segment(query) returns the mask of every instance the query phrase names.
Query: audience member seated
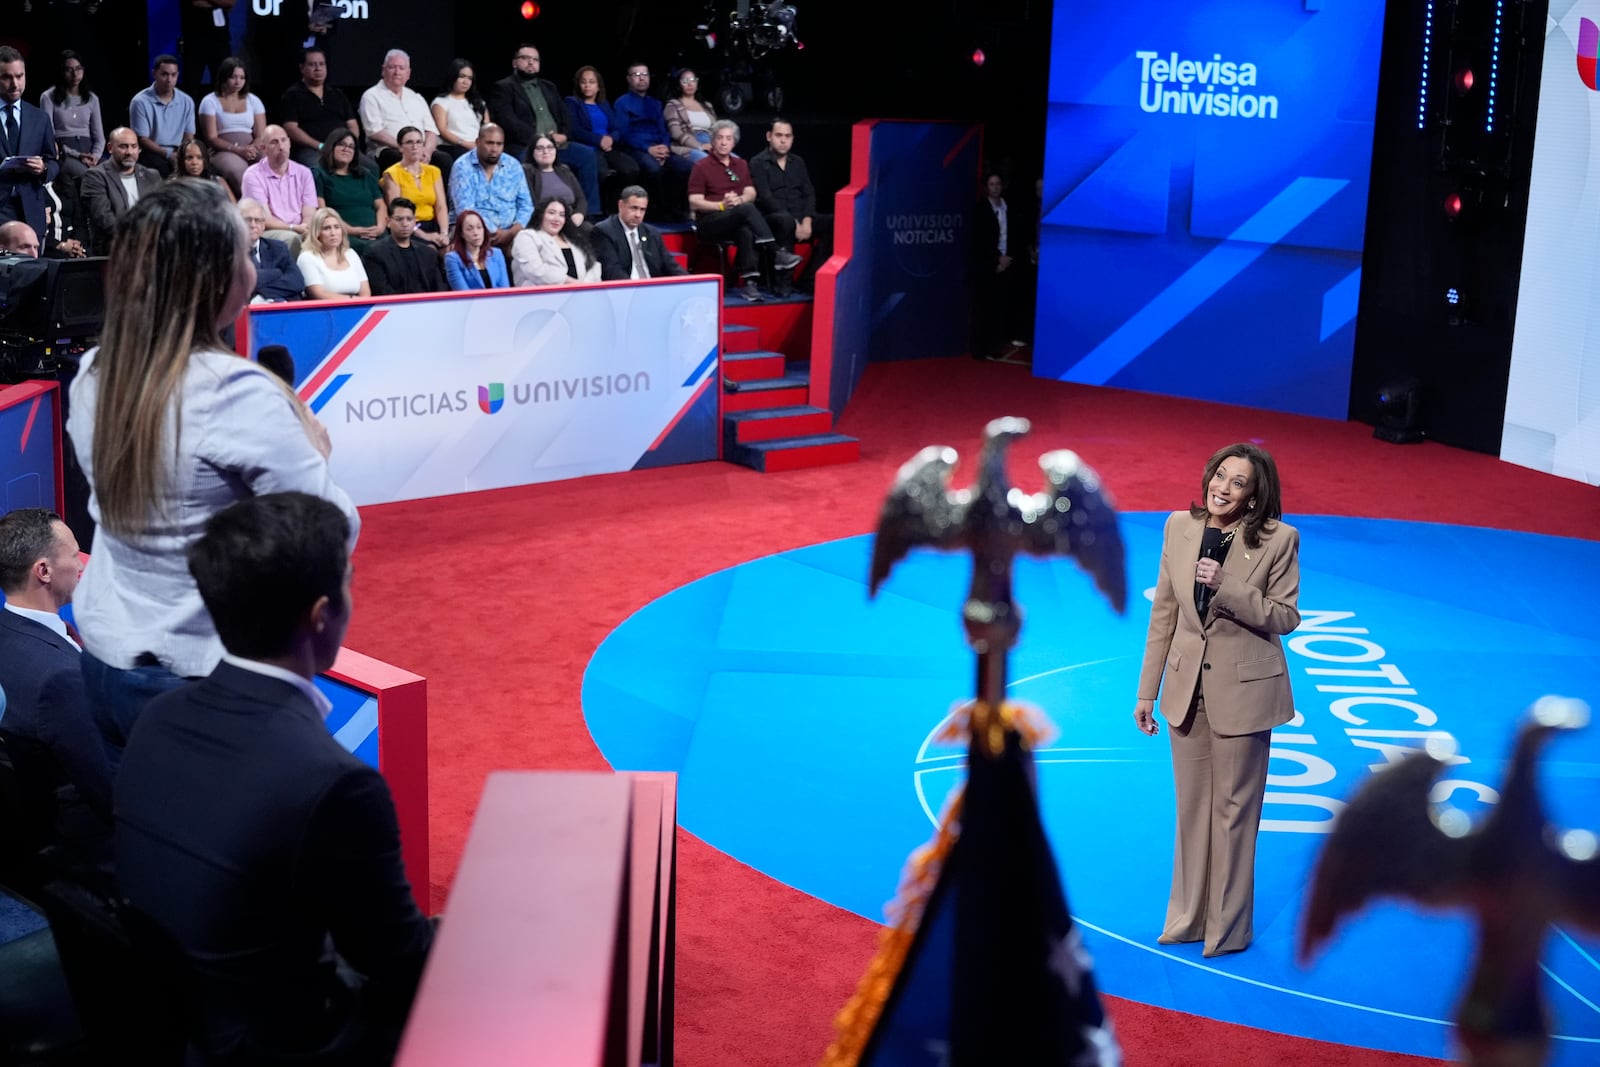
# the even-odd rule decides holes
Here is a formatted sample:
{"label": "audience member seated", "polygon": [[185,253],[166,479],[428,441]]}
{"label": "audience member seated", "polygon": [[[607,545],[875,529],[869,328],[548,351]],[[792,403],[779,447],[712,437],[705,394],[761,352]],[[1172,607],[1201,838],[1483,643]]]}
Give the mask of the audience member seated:
{"label": "audience member seated", "polygon": [[520,162],[526,161],[528,151],[539,134],[548,135],[557,144],[559,159],[573,169],[591,203],[599,203],[599,172],[596,151],[588,145],[572,141],[569,137],[567,114],[558,89],[553,82],[540,77],[541,62],[539,50],[530,44],[523,44],[515,51],[512,74],[494,85],[490,101],[491,112],[506,132],[507,153]]}
{"label": "audience member seated", "polygon": [[40,243],[37,235],[26,223],[19,220],[0,223],[0,251],[10,255],[28,258],[40,258]]}
{"label": "audience member seated", "polygon": [[153,84],[134,95],[129,105],[129,126],[137,135],[141,149],[138,162],[155,170],[163,177],[172,174],[178,145],[196,133],[196,109],[192,97],[177,88],[179,69],[178,60],[168,53],[157,56],[152,67]]}
{"label": "audience member seated", "polygon": [[[677,219],[684,216],[678,201],[679,187],[675,186],[669,195],[660,179],[664,168],[681,177],[687,176],[694,164],[687,156],[671,152],[671,140],[665,124],[663,104],[649,94],[651,79],[648,65],[636,62],[628,67],[628,92],[614,104],[619,138],[639,167],[641,180],[654,186],[658,202],[657,209],[666,217]],[[668,194],[674,202],[670,205],[664,202]]]}
{"label": "audience member seated", "polygon": [[489,227],[489,243],[496,248],[507,248],[533,214],[533,201],[523,166],[502,156],[505,134],[498,125],[490,123],[481,127],[474,151],[460,157],[452,167],[449,198],[458,214],[466,210],[476,211],[483,223]]}
{"label": "audience member seated", "polygon": [[425,134],[414,126],[400,130],[399,141],[403,154],[402,159],[383,171],[379,184],[385,199],[392,203],[398,197],[413,203],[417,224],[416,238],[441,250],[448,244],[449,223],[445,188],[440,168],[429,162]]}
{"label": "audience member seated", "polygon": [[597,224],[590,235],[601,270],[602,280],[611,281],[682,275],[687,273],[666,247],[659,232],[644,222],[648,207],[648,194],[644,186],[626,186],[620,193],[616,214]]}
{"label": "audience member seated", "polygon": [[[308,491],[333,501],[357,524],[355,508],[329,476],[327,432],[288,386],[258,365],[229,351],[221,336],[250,300],[249,237],[239,213],[213,183],[168,182],[141,198],[117,227],[107,275],[126,281],[107,288],[100,345],[84,356],[72,386],[67,427],[74,453],[90,487],[88,510],[97,527],[93,553],[73,602],[84,651],[82,664],[90,704],[115,764],[141,707],[150,697],[214,670],[223,650],[211,618],[187,569],[185,554],[210,516],[240,497],[292,489]],[[174,817],[189,822],[204,810],[228,810],[212,806],[171,810]],[[233,826],[241,810],[232,809],[226,817]]]}
{"label": "audience member seated", "polygon": [[179,148],[177,167],[167,181],[185,178],[215,183],[224,191],[230,201],[237,202],[237,197],[232,187],[212,166],[211,157],[204,144],[196,138],[189,138]]}
{"label": "audience member seated", "polygon": [[82,258],[88,255],[88,233],[83,218],[78,191],[78,183],[70,180],[59,180],[45,185],[46,202],[46,229],[43,251],[44,257],[60,259]]}
{"label": "audience member seated", "polygon": [[291,139],[291,156],[309,169],[317,165],[323,149],[336,131],[343,129],[358,137],[360,133],[355,111],[348,99],[338,88],[327,83],[328,69],[326,53],[320,48],[305,49],[299,68],[301,79],[282,93],[279,110],[282,124]]}
{"label": "audience member seated", "polygon": [[45,199],[43,187],[59,175],[54,129],[48,117],[36,107],[21,99],[27,82],[25,64],[20,53],[9,46],[0,46],[0,135],[7,142],[3,157],[9,165],[0,166],[0,221],[22,220],[32,227],[36,236],[41,238],[45,230]]}
{"label": "audience member seated", "polygon": [[507,288],[511,285],[503,252],[488,241],[488,231],[485,221],[475,210],[467,209],[457,213],[454,241],[444,258],[444,267],[450,290]]}
{"label": "audience member seated", "polygon": [[421,131],[424,139],[422,157],[441,170],[451,165],[451,156],[438,151],[438,129],[428,105],[419,94],[407,87],[411,72],[410,56],[402,50],[392,49],[385,56],[380,82],[367,89],[360,98],[359,117],[367,139],[369,153],[373,154],[381,169],[386,169],[402,159],[401,134],[406,127],[413,127]]}
{"label": "audience member seated", "polygon": [[547,136],[539,135],[530,151],[531,160],[522,167],[533,203],[552,199],[561,201],[567,206],[569,217],[575,227],[585,227],[588,203],[579,184],[569,167],[557,162],[557,149]]}
{"label": "audience member seated", "polygon": [[378,296],[433,292],[447,289],[441,266],[441,257],[433,247],[415,239],[416,207],[407,198],[394,198],[388,204],[387,234],[369,247],[365,262],[372,294]]}
{"label": "audience member seated", "polygon": [[150,702],[128,747],[116,788],[115,850],[119,882],[130,904],[177,944],[190,969],[192,1039],[206,1063],[234,1067],[390,1064],[432,943],[433,925],[418,911],[401,862],[401,839],[393,801],[382,775],[342,748],[323,723],[331,707],[312,680],[333,665],[351,616],[349,545],[353,531],[341,508],[304,493],[275,493],[246,499],[215,514],[188,552],[189,570],[227,651],[209,676]]}
{"label": "audience member seated", "polygon": [[443,92],[430,103],[430,110],[440,135],[440,150],[455,159],[475,149],[480,127],[490,120],[485,102],[475,86],[475,73],[469,61],[458,58],[452,61],[450,77]]}
{"label": "audience member seated", "polygon": [[694,70],[686,68],[679,72],[676,81],[679,88],[679,95],[667,101],[662,110],[673,153],[696,163],[708,154],[711,138],[711,126],[718,119],[710,103],[698,99],[699,78]]}
{"label": "audience member seated", "polygon": [[55,845],[64,852],[68,867],[86,870],[109,868],[112,782],[105,749],[89,710],[79,661],[81,650],[58,612],[71,601],[82,570],[76,538],[56,513],[41,508],[22,508],[0,517],[0,587],[5,593],[5,610],[0,612],[0,675],[5,681],[7,703],[0,719],[0,731],[22,781],[34,780],[48,796],[36,797],[41,803],[24,805],[23,812],[51,813],[50,824],[26,827],[25,836],[35,843]]}
{"label": "audience member seated", "polygon": [[570,222],[565,204],[558,200],[544,200],[536,208],[533,228],[523,231],[513,243],[511,273],[516,286],[552,286],[602,281],[602,270],[590,244]]}
{"label": "audience member seated", "polygon": [[212,153],[212,162],[237,195],[240,191],[240,183],[246,168],[260,158],[264,151],[266,120],[265,108],[260,99],[248,89],[247,75],[241,59],[230,56],[222,61],[217,76],[215,90],[202,99],[199,106],[201,137]]}
{"label": "audience member seated", "polygon": [[119,127],[108,134],[109,156],[83,176],[80,185],[80,202],[89,226],[90,246],[94,255],[103,256],[109,252],[117,219],[128,213],[138,200],[161,186],[161,177],[157,171],[140,163],[142,156],[139,139],[131,128]]}
{"label": "audience member seated", "polygon": [[801,260],[790,251],[776,250],[773,234],[755,203],[757,193],[746,162],[732,154],[739,133],[736,123],[721,119],[713,125],[711,154],[695,165],[689,181],[689,204],[695,215],[697,237],[703,240],[735,242],[736,250],[735,269],[742,280],[741,296],[752,303],[764,299],[756,280],[773,269],[790,272]]}
{"label": "audience member seated", "polygon": [[60,54],[61,67],[56,83],[40,97],[39,107],[50,119],[54,128],[62,173],[74,181],[99,163],[104,154],[106,140],[99,97],[89,89],[82,59],[78,53],[69,49]]}
{"label": "audience member seated", "polygon": [[267,237],[286,242],[292,257],[297,257],[312,213],[317,207],[316,186],[310,171],[290,158],[288,136],[281,126],[269,125],[266,129],[264,154],[261,159],[247,168],[241,183],[243,196],[259,201],[267,210]]}
{"label": "audience member seated", "polygon": [[[772,121],[766,135],[768,147],[749,160],[749,169],[758,194],[757,206],[767,220],[780,250],[792,252],[796,242],[812,242],[812,254],[800,282],[801,288],[807,288],[815,273],[832,253],[833,215],[816,211],[816,194],[803,159],[791,151],[794,139],[793,126],[781,118]],[[786,286],[785,275],[777,279],[780,296]]]}
{"label": "audience member seated", "polygon": [[358,152],[356,134],[341,127],[331,132],[322,149],[320,164],[313,173],[319,206],[335,209],[345,223],[351,245],[358,253],[364,251],[385,232],[387,212],[375,167]]}
{"label": "audience member seated", "polygon": [[351,247],[343,220],[334,209],[323,207],[317,209],[312,215],[310,246],[298,256],[298,265],[305,280],[307,298],[323,300],[367,298],[372,295],[367,275],[359,256]]}
{"label": "audience member seated", "polygon": [[303,276],[285,243],[266,239],[267,213],[265,207],[256,200],[245,198],[238,203],[238,210],[247,227],[249,243],[249,257],[255,269],[256,279],[250,303],[271,303],[299,300],[306,285]]}
{"label": "audience member seated", "polygon": [[574,95],[566,97],[564,102],[568,117],[568,129],[571,139],[595,149],[597,156],[597,172],[601,182],[615,174],[624,184],[633,183],[639,172],[638,164],[617,137],[618,123],[613,109],[607,98],[604,80],[594,66],[582,66],[574,75]]}

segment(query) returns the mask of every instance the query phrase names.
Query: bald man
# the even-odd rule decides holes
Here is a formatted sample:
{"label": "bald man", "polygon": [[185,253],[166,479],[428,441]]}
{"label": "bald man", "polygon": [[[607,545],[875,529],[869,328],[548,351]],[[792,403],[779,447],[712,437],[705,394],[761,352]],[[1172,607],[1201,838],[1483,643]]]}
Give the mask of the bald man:
{"label": "bald man", "polygon": [[241,183],[241,197],[257,201],[266,209],[267,220],[265,237],[288,243],[293,258],[297,258],[312,215],[317,207],[317,196],[313,176],[308,168],[292,160],[290,153],[291,140],[281,125],[269,125],[265,129],[263,157],[245,170]]}
{"label": "bald man", "polygon": [[0,252],[31,258],[38,258],[40,253],[38,237],[27,223],[17,220],[13,220],[0,225]]}
{"label": "bald man", "polygon": [[117,219],[128,211],[139,198],[159,187],[162,178],[155,170],[139,163],[141,147],[138,137],[131,128],[121,127],[111,131],[107,138],[107,157],[97,166],[87,171],[81,179],[79,199],[89,225],[90,243],[94,255],[107,255]]}

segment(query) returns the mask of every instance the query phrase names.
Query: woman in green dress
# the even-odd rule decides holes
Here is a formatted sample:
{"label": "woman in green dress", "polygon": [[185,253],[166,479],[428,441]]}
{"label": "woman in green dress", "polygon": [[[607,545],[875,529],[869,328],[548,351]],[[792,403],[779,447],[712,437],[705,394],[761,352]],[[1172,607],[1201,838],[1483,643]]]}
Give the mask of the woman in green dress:
{"label": "woman in green dress", "polygon": [[364,254],[370,244],[385,232],[387,222],[385,205],[377,176],[372,167],[357,151],[355,134],[341,127],[331,133],[322,147],[320,163],[314,172],[319,207],[333,208],[346,223],[352,249]]}

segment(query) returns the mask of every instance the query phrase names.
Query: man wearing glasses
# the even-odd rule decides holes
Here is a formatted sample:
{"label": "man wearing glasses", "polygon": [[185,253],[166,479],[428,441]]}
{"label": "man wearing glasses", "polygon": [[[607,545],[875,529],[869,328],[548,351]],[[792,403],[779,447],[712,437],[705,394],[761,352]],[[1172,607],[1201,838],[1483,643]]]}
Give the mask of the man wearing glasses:
{"label": "man wearing glasses", "polygon": [[578,180],[589,205],[600,205],[599,160],[593,147],[572,141],[568,135],[568,116],[559,91],[554,83],[540,76],[541,58],[538,48],[524,43],[514,53],[512,74],[493,85],[488,102],[489,112],[505,132],[505,153],[518,162],[531,161],[529,148],[540,135],[547,136],[556,144],[558,160],[571,168]]}
{"label": "man wearing glasses", "polygon": [[302,275],[285,242],[268,239],[264,236],[267,228],[267,209],[256,200],[245,198],[239,202],[238,209],[249,230],[250,240],[250,256],[256,270],[256,283],[251,303],[270,303],[299,300],[305,287]]}
{"label": "man wearing glasses", "polygon": [[671,195],[662,185],[663,167],[683,181],[695,164],[687,157],[672,153],[662,103],[649,94],[651,76],[647,64],[635,63],[627,68],[628,93],[615,103],[614,110],[618,121],[620,142],[639,165],[641,182],[656,189],[652,200],[658,207],[669,208],[663,217],[681,217],[683,198],[680,185]]}

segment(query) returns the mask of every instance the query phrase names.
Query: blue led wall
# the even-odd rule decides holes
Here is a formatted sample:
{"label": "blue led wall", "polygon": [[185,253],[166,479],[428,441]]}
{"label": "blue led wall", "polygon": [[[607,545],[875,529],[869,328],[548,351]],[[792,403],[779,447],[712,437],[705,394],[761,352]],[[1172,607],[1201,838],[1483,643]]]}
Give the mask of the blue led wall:
{"label": "blue led wall", "polygon": [[1382,0],[1161,0],[1133,5],[1107,0],[1059,0],[1054,15],[1034,372],[1037,376],[1170,394],[1343,419],[1347,409],[1382,28]]}

